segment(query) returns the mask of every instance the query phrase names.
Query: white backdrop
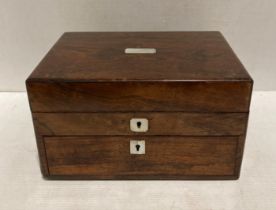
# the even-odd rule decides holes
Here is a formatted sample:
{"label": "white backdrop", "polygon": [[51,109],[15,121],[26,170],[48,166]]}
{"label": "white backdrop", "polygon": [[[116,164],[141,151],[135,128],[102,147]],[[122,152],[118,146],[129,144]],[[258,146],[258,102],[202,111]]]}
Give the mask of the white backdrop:
{"label": "white backdrop", "polygon": [[276,32],[276,0],[270,0],[189,0],[75,0],[0,0],[0,91],[25,91],[24,82],[26,78],[62,33],[66,31],[151,31],[196,30],[218,30],[222,32],[254,79],[255,83],[255,90],[276,90],[276,46],[275,42]]}

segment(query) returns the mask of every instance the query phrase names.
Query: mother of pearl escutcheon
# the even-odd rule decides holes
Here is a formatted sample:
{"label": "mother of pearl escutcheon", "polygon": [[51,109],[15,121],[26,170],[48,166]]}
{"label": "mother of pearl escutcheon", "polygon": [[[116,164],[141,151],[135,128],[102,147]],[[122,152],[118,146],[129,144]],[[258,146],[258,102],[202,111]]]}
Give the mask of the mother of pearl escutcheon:
{"label": "mother of pearl escutcheon", "polygon": [[130,120],[130,130],[134,132],[147,132],[149,127],[148,119],[144,118],[134,118]]}
{"label": "mother of pearl escutcheon", "polygon": [[130,140],[130,154],[145,154],[145,140]]}

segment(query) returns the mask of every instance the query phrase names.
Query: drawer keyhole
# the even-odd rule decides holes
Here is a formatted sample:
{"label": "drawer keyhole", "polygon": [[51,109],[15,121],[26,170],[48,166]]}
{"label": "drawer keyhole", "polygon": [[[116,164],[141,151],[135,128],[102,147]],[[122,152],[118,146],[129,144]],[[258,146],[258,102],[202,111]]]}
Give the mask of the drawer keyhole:
{"label": "drawer keyhole", "polygon": [[[130,154],[135,154],[140,155],[145,154],[145,140],[130,140]],[[136,127],[136,122],[135,125]]]}
{"label": "drawer keyhole", "polygon": [[139,120],[137,123],[137,127],[140,128],[142,124]]}
{"label": "drawer keyhole", "polygon": [[149,127],[148,123],[149,125],[148,119],[144,118],[132,118],[130,121],[130,130],[133,132],[147,132]]}
{"label": "drawer keyhole", "polygon": [[140,149],[140,145],[138,144],[134,147],[136,147],[137,153]]}

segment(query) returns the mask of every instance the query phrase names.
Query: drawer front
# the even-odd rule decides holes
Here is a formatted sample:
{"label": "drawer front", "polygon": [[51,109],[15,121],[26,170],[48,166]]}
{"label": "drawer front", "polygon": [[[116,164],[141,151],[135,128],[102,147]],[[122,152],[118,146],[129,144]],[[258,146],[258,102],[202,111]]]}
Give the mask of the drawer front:
{"label": "drawer front", "polygon": [[[89,176],[89,178],[101,179],[124,178],[128,179],[143,178],[153,178],[168,179],[178,177],[178,178],[190,176],[233,176],[235,169],[235,158],[238,138],[234,137],[164,137],[142,136],[138,138],[137,136],[130,137],[120,136],[112,137],[100,136],[92,137],[45,137],[44,140],[48,162],[49,174],[53,176]],[[130,140],[135,139],[144,140],[144,154],[130,154]]]}
{"label": "drawer front", "polygon": [[[246,128],[248,114],[244,113],[222,113],[218,114],[196,113],[72,113],[34,113],[33,115],[36,127],[41,135],[70,135],[68,136],[77,135],[155,135],[198,135],[202,136],[215,135],[240,135],[244,133]],[[148,124],[146,130],[143,132],[135,132],[135,130],[131,129],[131,120],[135,120],[137,119],[146,119]]]}
{"label": "drawer front", "polygon": [[33,112],[115,112],[155,111],[170,112],[174,111],[193,112],[248,112],[251,94],[252,83],[247,81],[237,81],[229,82],[221,81],[213,82],[211,81],[205,82],[196,81],[180,82],[117,82],[99,82],[83,83],[71,82],[27,82],[27,87],[31,108]]}

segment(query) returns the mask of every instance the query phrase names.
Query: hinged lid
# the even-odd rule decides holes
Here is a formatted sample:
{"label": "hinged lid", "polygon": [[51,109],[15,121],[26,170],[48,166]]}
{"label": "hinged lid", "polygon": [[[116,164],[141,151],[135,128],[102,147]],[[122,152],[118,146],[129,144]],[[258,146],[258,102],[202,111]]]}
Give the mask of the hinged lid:
{"label": "hinged lid", "polygon": [[156,111],[215,112],[248,112],[252,87],[252,80],[221,34],[217,32],[78,32],[74,33],[66,33],[62,36],[37,67],[27,80],[27,86],[32,112],[81,112]]}

